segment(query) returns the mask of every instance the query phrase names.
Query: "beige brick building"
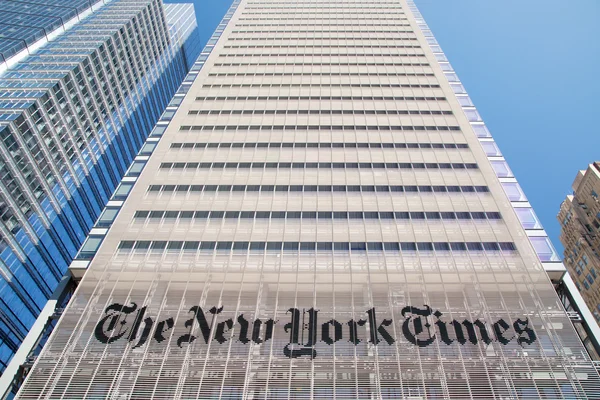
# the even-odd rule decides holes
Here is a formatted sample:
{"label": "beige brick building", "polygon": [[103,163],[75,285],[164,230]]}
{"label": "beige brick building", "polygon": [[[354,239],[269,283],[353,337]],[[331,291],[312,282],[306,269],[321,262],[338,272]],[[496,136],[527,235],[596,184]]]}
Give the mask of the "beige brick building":
{"label": "beige brick building", "polygon": [[561,226],[561,232],[560,239],[564,247],[564,262],[569,272],[597,321],[600,321],[600,260],[600,202],[599,198],[600,190],[600,162],[595,162],[588,166],[587,170],[579,171],[572,185],[573,194],[568,196],[562,203],[557,218]]}

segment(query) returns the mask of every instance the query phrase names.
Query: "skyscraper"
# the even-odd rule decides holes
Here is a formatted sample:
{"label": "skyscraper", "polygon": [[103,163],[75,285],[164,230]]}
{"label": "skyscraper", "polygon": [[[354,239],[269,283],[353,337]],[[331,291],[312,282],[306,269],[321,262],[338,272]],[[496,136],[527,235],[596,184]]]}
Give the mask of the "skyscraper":
{"label": "skyscraper", "polygon": [[589,165],[587,170],[579,171],[572,186],[573,194],[568,196],[562,203],[557,217],[561,227],[561,234],[560,239],[565,249],[564,254],[566,267],[573,278],[578,289],[582,294],[588,306],[592,311],[596,321],[600,322],[600,281],[597,276],[600,272],[600,237],[598,233],[600,229],[600,203],[599,199],[600,187],[600,163],[596,162]]}
{"label": "skyscraper", "polygon": [[456,398],[594,398],[600,389],[600,379],[547,274],[565,271],[540,224],[528,225],[535,215],[455,73],[411,1],[281,1],[250,0],[235,2],[147,143],[149,151],[136,159],[137,167],[121,184],[105,229],[90,236],[72,269],[87,270],[69,305],[23,386],[18,398],[160,398],[164,399],[251,398]]}
{"label": "skyscraper", "polygon": [[88,15],[101,7],[106,2],[101,0],[71,0],[67,2],[59,0],[11,0],[0,2],[0,73],[34,52],[49,41],[63,33]]}
{"label": "skyscraper", "polygon": [[[2,372],[51,296],[109,198],[188,71],[188,58],[196,59],[198,52],[191,47],[185,52],[185,42],[196,33],[193,12],[188,6],[171,5],[166,17],[160,1],[115,0],[100,3],[86,0],[73,2],[33,1],[0,2],[3,37],[0,41],[6,64],[13,65],[0,76],[0,226],[0,372]],[[20,47],[10,47],[21,34],[21,44],[27,42],[26,57],[15,61]],[[48,33],[49,41],[39,48],[37,38],[26,34],[40,30]],[[13,36],[9,40],[6,35],[10,25]],[[187,15],[177,14],[178,8],[182,8]],[[61,34],[49,34],[59,29]]]}

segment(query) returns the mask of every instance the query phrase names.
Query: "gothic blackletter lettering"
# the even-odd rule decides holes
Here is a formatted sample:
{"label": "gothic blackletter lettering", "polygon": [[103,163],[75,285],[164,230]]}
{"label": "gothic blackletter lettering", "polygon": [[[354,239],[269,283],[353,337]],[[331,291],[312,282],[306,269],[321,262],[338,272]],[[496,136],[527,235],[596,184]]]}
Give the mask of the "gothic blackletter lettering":
{"label": "gothic blackletter lettering", "polygon": [[95,328],[94,332],[96,339],[103,343],[108,344],[112,343],[124,336],[128,330],[125,326],[126,322],[126,317],[137,309],[137,304],[132,302],[132,306],[129,307],[122,304],[116,303],[109,306],[105,309],[106,316],[99,321]]}
{"label": "gothic blackletter lettering", "polygon": [[201,307],[199,306],[195,306],[190,309],[190,311],[195,313],[195,316],[206,344],[208,344],[210,338],[210,334],[211,328]]}
{"label": "gothic blackletter lettering", "polygon": [[317,333],[317,316],[318,310],[312,308],[308,310],[309,317],[308,330],[308,339],[306,345],[307,347],[312,346],[316,344],[318,338]]}
{"label": "gothic blackletter lettering", "polygon": [[390,326],[394,322],[390,319],[383,319],[381,323],[377,326],[375,307],[367,311],[369,323],[370,333],[370,343],[377,344],[381,341],[378,336],[381,336],[389,345],[394,344],[395,340],[383,326]]}
{"label": "gothic blackletter lettering", "polygon": [[[302,346],[299,341],[300,325],[300,311],[296,308],[290,308],[287,313],[291,313],[291,321],[284,326],[285,332],[290,334],[290,341],[284,348],[284,355],[289,358],[298,358],[304,356],[310,356],[311,359],[316,356],[316,351],[311,347],[314,339],[314,335],[311,335],[311,330],[315,331],[316,319],[316,311],[313,309],[309,310],[309,338],[306,347]],[[299,345],[297,349],[294,345]]]}
{"label": "gothic blackletter lettering", "polygon": [[354,343],[352,344],[357,345],[362,342],[361,341],[358,337],[358,332],[357,327],[359,326],[363,326],[365,325],[367,321],[361,319],[357,321],[353,319],[346,324],[349,326],[349,342]]}
{"label": "gothic blackletter lettering", "polygon": [[[190,333],[182,335],[178,338],[177,343],[178,347],[182,347],[183,342],[184,343],[191,343],[196,340],[196,336]],[[184,324],[185,327],[191,330],[193,327],[195,318],[189,318]],[[189,311],[190,312],[194,312],[194,316],[195,315],[197,306],[193,306]]]}
{"label": "gothic blackletter lettering", "polygon": [[241,343],[246,344],[251,340],[248,338],[249,322],[244,318],[243,314],[240,314],[237,319],[237,321],[240,325],[240,329],[239,340]]}
{"label": "gothic blackletter lettering", "polygon": [[509,328],[510,330],[510,326],[505,320],[501,319],[499,320],[493,324],[493,328],[495,336],[498,342],[503,343],[501,344],[506,345],[515,337],[513,336],[509,339],[508,340],[505,336],[504,338],[504,334]]}
{"label": "gothic blackletter lettering", "polygon": [[451,344],[455,341],[449,337],[449,335],[446,322],[441,321],[439,318],[443,315],[438,309],[437,311],[433,313],[434,316],[438,318],[438,320],[434,323],[437,327],[439,332],[441,341],[447,345]]}
{"label": "gothic blackletter lettering", "polygon": [[[466,329],[469,343],[476,344],[478,343],[478,338],[476,334],[475,327],[476,325],[479,329],[480,337],[482,342],[489,344],[491,343],[491,339],[490,339],[484,323],[478,319],[474,323],[469,321],[466,319],[461,323]],[[461,326],[461,324],[456,321],[451,322],[454,326],[459,343],[463,344],[467,343],[466,342]]]}
{"label": "gothic blackletter lettering", "polygon": [[[338,340],[342,339],[342,325],[336,320],[333,319],[323,324],[322,325],[322,340],[329,345],[331,345]],[[333,339],[330,335],[330,325],[334,326],[334,334]]]}
{"label": "gothic blackletter lettering", "polygon": [[275,322],[271,318],[265,322],[265,335],[264,340],[260,338],[260,333],[262,322],[260,319],[256,319],[253,324],[252,340],[257,344],[260,344],[272,338],[273,330]]}
{"label": "gothic blackletter lettering", "polygon": [[[514,329],[519,336],[517,340],[521,347],[524,343],[528,344],[532,344],[537,338],[532,328],[529,327],[529,321],[527,317],[525,320],[517,319],[513,324]],[[525,336],[522,335],[527,335]]]}
{"label": "gothic blackletter lettering", "polygon": [[[426,319],[424,324],[421,318],[430,316],[432,313],[431,309],[428,305],[424,305],[425,309],[420,309],[416,307],[409,306],[405,307],[401,310],[401,314],[406,318],[402,326],[402,330],[405,337],[408,341],[421,347],[425,347],[434,342],[435,338],[435,334],[432,334],[430,329],[431,327]],[[417,336],[424,332],[423,327],[427,328],[429,337],[426,339],[419,339]],[[410,330],[411,321],[415,331]]]}
{"label": "gothic blackletter lettering", "polygon": [[[154,339],[159,343],[160,343],[167,339],[164,337],[164,333],[169,330],[173,328],[174,324],[174,322],[173,318],[169,318],[165,320],[158,323],[154,334]],[[166,324],[166,329],[165,327]]]}
{"label": "gothic blackletter lettering", "polygon": [[489,333],[485,324],[485,322],[481,321],[478,319],[473,322],[473,324],[479,328],[479,335],[481,339],[481,341],[485,343],[485,344],[489,344],[492,343],[492,339],[489,337]]}
{"label": "gothic blackletter lettering", "polygon": [[220,343],[221,344],[227,341],[227,340],[224,336],[225,331],[226,333],[225,327],[227,327],[227,331],[228,330],[232,329],[233,325],[234,324],[232,319],[226,319],[226,320],[219,322],[216,327],[214,339]]}

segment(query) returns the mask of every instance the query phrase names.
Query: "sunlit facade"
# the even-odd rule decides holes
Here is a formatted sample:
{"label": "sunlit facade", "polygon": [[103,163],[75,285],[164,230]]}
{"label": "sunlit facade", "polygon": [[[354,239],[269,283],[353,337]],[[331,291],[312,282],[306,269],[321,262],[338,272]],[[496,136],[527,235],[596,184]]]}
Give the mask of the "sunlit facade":
{"label": "sunlit facade", "polygon": [[[188,71],[188,57],[195,59],[200,51],[183,52],[184,41],[197,34],[193,10],[187,5],[170,5],[171,13],[165,13],[161,1],[140,1],[114,0],[97,8],[94,12],[0,75],[0,270],[0,372],[4,369],[53,292],[123,176]],[[1,17],[7,19],[9,5],[22,11],[66,8],[31,2],[0,2]],[[187,12],[185,16],[175,12],[179,6]]]}
{"label": "sunlit facade", "polygon": [[244,0],[235,2],[201,55],[113,197],[103,229],[94,230],[72,268],[87,270],[62,318],[23,386],[18,398],[293,399],[445,399],[594,398],[600,390],[600,379],[546,273],[561,262],[538,221],[493,139],[412,1],[286,1]]}
{"label": "sunlit facade", "polygon": [[560,239],[564,247],[564,257],[566,266],[575,283],[593,314],[597,322],[600,322],[600,237],[598,233],[600,229],[600,162],[594,162],[585,170],[579,171],[572,186],[573,191],[562,203],[557,218],[561,226],[561,234]]}

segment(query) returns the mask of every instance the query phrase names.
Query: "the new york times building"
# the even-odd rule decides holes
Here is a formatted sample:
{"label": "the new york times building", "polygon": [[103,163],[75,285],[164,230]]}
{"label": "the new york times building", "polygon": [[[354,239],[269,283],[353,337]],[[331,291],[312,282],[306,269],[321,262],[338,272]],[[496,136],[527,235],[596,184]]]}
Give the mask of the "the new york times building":
{"label": "the new york times building", "polygon": [[528,224],[535,216],[497,147],[441,50],[413,7],[404,0],[354,1],[243,0],[234,7],[200,58],[172,111],[168,112],[149,139],[147,151],[122,184],[118,215],[97,250],[81,254],[78,266],[86,265],[87,272],[23,387],[19,398],[110,399],[522,399],[592,399],[600,394],[600,379],[542,267],[559,259],[539,227]]}

